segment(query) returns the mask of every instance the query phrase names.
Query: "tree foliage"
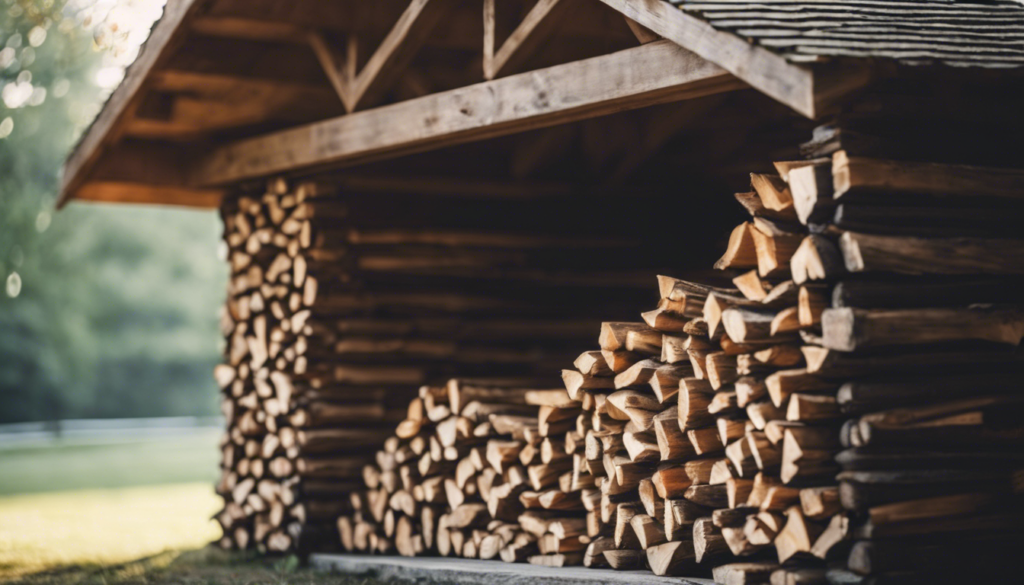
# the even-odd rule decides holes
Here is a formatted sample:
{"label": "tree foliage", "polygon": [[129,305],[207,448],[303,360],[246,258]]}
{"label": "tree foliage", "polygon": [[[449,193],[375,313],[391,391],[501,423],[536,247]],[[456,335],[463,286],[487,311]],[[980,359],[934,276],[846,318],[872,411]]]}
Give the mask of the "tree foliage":
{"label": "tree foliage", "polygon": [[216,392],[209,373],[219,358],[217,312],[224,295],[226,269],[218,257],[219,221],[214,213],[151,207],[74,203],[59,211],[54,210],[62,161],[95,114],[121,71],[119,61],[132,58],[138,47],[124,44],[141,33],[113,17],[141,14],[139,3],[152,7],[153,2],[74,0],[0,0],[0,422],[63,418],[208,414],[215,411]]}

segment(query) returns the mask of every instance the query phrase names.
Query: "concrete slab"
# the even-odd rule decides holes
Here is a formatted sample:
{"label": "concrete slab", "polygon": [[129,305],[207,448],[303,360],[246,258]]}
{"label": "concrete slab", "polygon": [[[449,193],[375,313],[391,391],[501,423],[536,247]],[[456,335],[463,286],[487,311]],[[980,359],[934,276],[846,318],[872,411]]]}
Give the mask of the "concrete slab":
{"label": "concrete slab", "polygon": [[499,562],[456,558],[426,557],[409,558],[405,557],[338,554],[315,554],[310,557],[311,566],[318,569],[349,574],[372,576],[383,581],[409,581],[421,584],[495,585],[565,585],[598,584],[648,585],[654,584],[691,585],[715,585],[711,579],[655,576],[648,571],[615,571],[607,569],[591,569],[580,567],[551,568],[521,563],[514,564]]}

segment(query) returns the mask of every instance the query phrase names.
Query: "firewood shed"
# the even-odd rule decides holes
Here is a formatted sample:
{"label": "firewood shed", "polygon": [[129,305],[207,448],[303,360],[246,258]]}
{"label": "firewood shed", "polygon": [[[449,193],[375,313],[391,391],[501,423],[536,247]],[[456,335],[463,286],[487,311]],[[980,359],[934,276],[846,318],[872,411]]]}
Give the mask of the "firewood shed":
{"label": "firewood shed", "polygon": [[324,568],[442,582],[709,582],[751,584],[1005,582],[1024,537],[1020,478],[1024,463],[1021,337],[1024,333],[1024,4],[1009,0],[170,0],[138,58],[66,162],[60,205],[75,200],[219,209],[231,274],[221,326],[228,348],[216,372],[227,426],[222,445],[223,547],[308,555]]}

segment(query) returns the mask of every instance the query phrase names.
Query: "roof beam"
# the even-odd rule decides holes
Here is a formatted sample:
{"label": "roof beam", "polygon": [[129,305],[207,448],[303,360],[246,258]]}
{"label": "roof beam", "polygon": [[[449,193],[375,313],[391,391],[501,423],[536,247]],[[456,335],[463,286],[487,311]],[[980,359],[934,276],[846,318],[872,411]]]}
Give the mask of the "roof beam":
{"label": "roof beam", "polygon": [[417,51],[440,20],[459,0],[413,0],[360,71],[355,73],[357,57],[355,37],[350,34],[344,56],[330,45],[323,35],[316,33],[309,36],[311,45],[332,84],[338,92],[347,110],[351,112],[361,105],[378,100],[401,75]]}
{"label": "roof beam", "polygon": [[266,135],[215,147],[192,168],[191,178],[193,185],[210,186],[332,165],[351,165],[600,116],[631,109],[739,89],[746,85],[719,67],[670,42],[659,41],[611,54],[507,77]]}
{"label": "roof beam", "polygon": [[485,36],[483,61],[484,77],[489,80],[508,74],[518,69],[543,43],[553,31],[574,0],[540,0],[531,9],[523,20],[496,51],[496,0],[484,0],[484,31]]}
{"label": "roof beam", "polygon": [[663,0],[599,0],[607,5],[666,39],[670,40],[729,71],[752,86],[809,118],[818,117],[839,97],[849,91],[865,84],[868,80],[865,70],[861,69],[836,77],[837,83],[826,88],[819,78],[817,87],[814,72],[808,67],[791,63],[781,56],[763,47],[749,43],[734,34],[717,30],[708,23],[685,12]]}

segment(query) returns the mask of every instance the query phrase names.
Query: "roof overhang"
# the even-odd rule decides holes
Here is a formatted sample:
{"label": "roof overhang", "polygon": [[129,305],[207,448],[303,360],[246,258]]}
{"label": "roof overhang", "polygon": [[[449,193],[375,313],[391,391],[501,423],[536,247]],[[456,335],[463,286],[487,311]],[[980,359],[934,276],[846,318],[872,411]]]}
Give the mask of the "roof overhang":
{"label": "roof overhang", "polygon": [[[225,0],[170,0],[139,57],[65,163],[60,206],[72,199],[206,206],[216,206],[223,187],[238,181],[367,162],[650,106],[751,87],[811,119],[826,111],[837,98],[866,84],[870,72],[862,67],[822,70],[789,62],[768,50],[716,29],[661,0],[539,0],[519,20],[499,12],[494,0],[486,0],[481,27],[479,9],[458,0],[396,0],[332,2],[335,11],[325,14],[323,3]],[[475,74],[449,66],[474,50],[482,50],[482,72]],[[564,47],[546,50],[559,36],[565,36]]]}

